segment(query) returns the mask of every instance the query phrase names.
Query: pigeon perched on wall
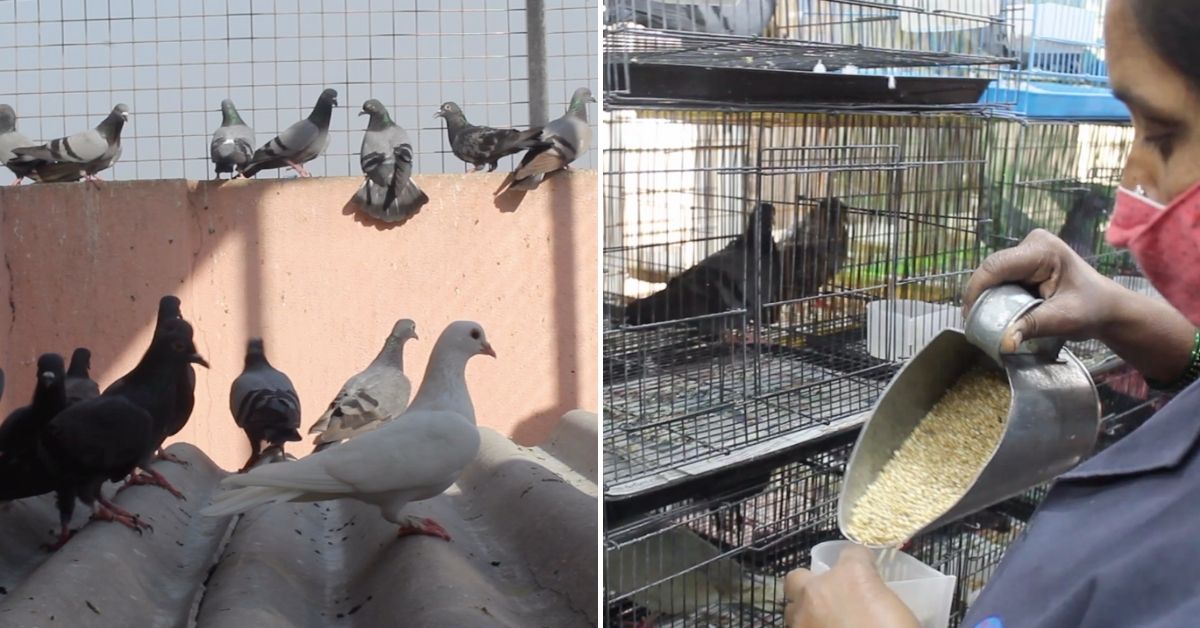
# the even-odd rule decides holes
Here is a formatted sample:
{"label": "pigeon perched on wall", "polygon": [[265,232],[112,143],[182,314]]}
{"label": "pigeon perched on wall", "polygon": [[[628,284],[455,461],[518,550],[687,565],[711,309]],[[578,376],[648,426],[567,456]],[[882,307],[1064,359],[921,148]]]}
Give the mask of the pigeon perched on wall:
{"label": "pigeon perched on wall", "polygon": [[537,146],[542,128],[537,127],[522,131],[515,129],[500,129],[470,124],[459,106],[453,102],[447,102],[442,104],[435,116],[445,119],[449,141],[453,154],[463,161],[474,166],[472,172],[479,172],[486,164],[489,173],[497,169],[499,159]]}
{"label": "pigeon perched on wall", "polygon": [[[769,277],[779,277],[780,256],[772,236],[775,208],[772,204],[762,203],[751,215],[743,232],[725,247],[669,280],[665,288],[649,296],[632,301],[625,308],[625,322],[629,325],[641,325],[703,316],[753,306],[761,292],[763,302],[775,300]],[[709,317],[689,324],[712,336],[717,336],[726,321]]]}
{"label": "pigeon perched on wall", "polygon": [[65,387],[68,404],[72,404],[94,398],[99,396],[100,392],[98,384],[90,378],[91,352],[86,348],[81,347],[74,350],[66,376]]}
{"label": "pigeon perched on wall", "polygon": [[434,346],[424,381],[408,410],[397,419],[387,422],[369,435],[294,461],[261,466],[247,473],[226,478],[222,484],[241,488],[221,493],[201,513],[212,517],[242,512],[262,504],[290,501],[321,501],[346,497],[378,506],[385,519],[400,526],[399,535],[422,534],[450,540],[450,535],[436,521],[406,515],[402,512],[406,503],[433,498],[448,489],[476,456],[481,442],[465,377],[466,362],[475,355],[496,355],[479,324],[460,320],[446,327]]}
{"label": "pigeon perched on wall", "polygon": [[12,163],[16,155],[13,150],[17,148],[36,146],[28,138],[16,130],[16,114],[12,107],[6,104],[0,104],[0,164],[6,165],[17,178],[11,185],[17,185],[32,173],[34,169],[31,164],[24,164]]}
{"label": "pigeon perched on wall", "polygon": [[329,128],[333,107],[337,105],[337,90],[327,88],[323,91],[308,118],[295,123],[257,150],[247,164],[239,170],[239,176],[250,178],[262,170],[290,167],[302,177],[312,177],[303,165],[319,156],[327,147],[329,140]]}
{"label": "pigeon perched on wall", "polygon": [[495,194],[500,195],[509,189],[528,190],[535,189],[547,174],[565,168],[588,150],[591,137],[591,132],[587,116],[587,104],[597,102],[587,87],[575,90],[565,115],[546,124],[539,138],[540,144],[526,152],[519,165],[505,180]]}
{"label": "pigeon perched on wall", "polygon": [[101,488],[105,481],[120,481],[140,466],[152,480],[141,482],[158,484],[178,497],[183,496],[149,465],[155,450],[160,443],[158,423],[172,412],[175,404],[174,387],[187,367],[192,364],[209,365],[195,350],[192,327],[183,319],[171,319],[160,324],[147,351],[132,371],[122,378],[121,386],[112,386],[98,397],[69,406],[50,421],[39,438],[39,460],[55,483],[62,529],[56,548],[67,542],[72,534],[69,528],[76,497],[93,510],[92,519],[118,522],[138,532],[151,528],[136,515],[117,506],[103,496]]}
{"label": "pigeon perched on wall", "polygon": [[254,153],[254,130],[243,121],[232,100],[226,99],[221,102],[222,124],[214,133],[210,146],[210,154],[218,179],[221,173],[231,173],[242,168],[249,162]]}
{"label": "pigeon perched on wall", "polygon": [[[160,301],[159,318],[149,350],[135,368],[104,391],[101,397],[121,396],[144,408],[153,419],[153,435],[151,448],[137,464],[142,473],[133,474],[121,490],[134,485],[148,484],[160,486],[180,499],[184,497],[162,475],[149,467],[157,450],[159,459],[181,462],[162,454],[162,443],[170,436],[178,432],[187,421],[194,403],[194,373],[192,365],[196,363],[208,369],[208,364],[195,350],[192,326],[180,317],[172,317],[178,310],[178,299],[168,296]],[[184,360],[179,355],[187,353]]]}
{"label": "pigeon perched on wall", "polygon": [[40,146],[15,148],[11,151],[16,155],[9,163],[11,168],[14,163],[18,168],[30,170],[28,176],[40,182],[59,182],[76,181],[82,178],[95,182],[102,180],[96,174],[109,168],[117,162],[122,153],[121,132],[129,116],[129,108],[122,103],[116,105],[107,117],[95,128],[52,141]]}
{"label": "pigeon perched on wall", "polygon": [[31,403],[10,413],[0,425],[0,459],[9,459],[15,456],[25,454],[32,450],[38,434],[52,418],[58,414],[67,404],[65,391],[66,377],[65,364],[61,355],[50,353],[41,355],[37,362],[37,379]]}
{"label": "pigeon perched on wall", "polygon": [[414,154],[411,141],[404,129],[394,123],[386,109],[380,101],[372,99],[365,101],[360,115],[369,115],[370,119],[364,135],[360,151],[360,163],[366,179],[354,198],[368,215],[386,222],[401,222],[416,214],[429,199],[411,178],[413,170]]}
{"label": "pigeon perched on wall", "polygon": [[1075,200],[1067,212],[1065,220],[1058,233],[1058,237],[1068,244],[1075,252],[1086,259],[1095,255],[1100,239],[1100,224],[1112,205],[1112,200],[1092,190],[1084,189],[1075,191]]}
{"label": "pigeon perched on wall", "polygon": [[253,338],[248,343],[242,372],[233,382],[230,393],[230,408],[237,425],[245,431],[250,442],[251,454],[240,471],[249,470],[261,457],[261,446],[264,441],[282,454],[285,442],[303,440],[298,431],[301,420],[301,405],[297,392],[287,375],[273,367],[267,359],[262,338]]}
{"label": "pigeon perched on wall", "polygon": [[613,24],[632,22],[648,28],[754,37],[763,36],[776,10],[776,0],[739,0],[731,7],[729,3],[713,1],[689,4],[667,3],[657,0],[611,0],[608,4],[606,23]]}
{"label": "pigeon perched on wall", "polygon": [[402,319],[395,323],[380,352],[366,368],[346,381],[325,412],[309,430],[308,434],[317,434],[313,441],[319,451],[345,439],[376,428],[384,423],[401,415],[408,408],[411,384],[404,372],[403,352],[407,340],[418,339],[414,320]]}

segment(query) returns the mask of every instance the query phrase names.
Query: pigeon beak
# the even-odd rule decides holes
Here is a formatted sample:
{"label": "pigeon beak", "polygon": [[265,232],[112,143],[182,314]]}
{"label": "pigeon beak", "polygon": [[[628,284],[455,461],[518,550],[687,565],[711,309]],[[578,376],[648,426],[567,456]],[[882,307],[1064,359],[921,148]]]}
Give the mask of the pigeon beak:
{"label": "pigeon beak", "polygon": [[197,353],[193,353],[189,358],[189,363],[197,364],[206,368],[210,368],[209,364],[201,355]]}
{"label": "pigeon beak", "polygon": [[439,118],[444,117],[444,116],[443,112],[439,110],[440,111],[435,112],[434,116],[432,117]]}
{"label": "pigeon beak", "polygon": [[47,371],[40,374],[40,381],[43,386],[49,386],[54,383],[57,378],[53,372]]}
{"label": "pigeon beak", "polygon": [[495,351],[489,343],[485,341],[482,345],[480,353],[490,356],[497,359],[497,355]]}
{"label": "pigeon beak", "polygon": [[417,340],[419,340],[419,337],[415,329],[412,332],[412,339]]}
{"label": "pigeon beak", "polygon": [[368,115],[370,113],[364,110],[358,113],[358,116]]}

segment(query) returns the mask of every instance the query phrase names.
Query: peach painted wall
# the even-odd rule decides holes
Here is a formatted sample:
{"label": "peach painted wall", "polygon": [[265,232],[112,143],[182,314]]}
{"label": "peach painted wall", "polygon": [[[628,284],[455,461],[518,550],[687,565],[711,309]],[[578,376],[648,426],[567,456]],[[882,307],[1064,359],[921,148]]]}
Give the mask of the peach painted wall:
{"label": "peach painted wall", "polygon": [[[397,228],[363,223],[348,204],[361,179],[331,178],[273,181],[199,182],[175,180],[106,183],[99,189],[83,183],[0,187],[0,244],[5,264],[0,271],[0,363],[9,379],[0,410],[6,413],[30,399],[36,355],[85,345],[93,350],[93,376],[103,387],[135,365],[151,339],[158,297],[171,292],[182,298],[184,315],[196,328],[197,345],[213,369],[198,369],[197,405],[190,423],[175,440],[193,442],[225,468],[237,468],[249,453],[246,440],[227,409],[230,383],[241,371],[245,339],[263,334],[270,360],[292,378],[303,401],[303,431],[316,420],[344,381],[372,360],[396,318],[414,318],[421,339],[407,345],[406,368],[416,386],[437,335],[448,322],[461,319],[480,321],[500,358],[476,357],[468,367],[468,378],[479,421],[525,444],[536,444],[549,434],[562,414],[573,408],[597,410],[597,181],[594,171],[574,171],[553,178],[536,191],[495,203],[491,193],[502,180],[501,174],[428,175],[417,179],[432,199],[415,218]],[[306,441],[290,447],[298,455],[311,450]]]}

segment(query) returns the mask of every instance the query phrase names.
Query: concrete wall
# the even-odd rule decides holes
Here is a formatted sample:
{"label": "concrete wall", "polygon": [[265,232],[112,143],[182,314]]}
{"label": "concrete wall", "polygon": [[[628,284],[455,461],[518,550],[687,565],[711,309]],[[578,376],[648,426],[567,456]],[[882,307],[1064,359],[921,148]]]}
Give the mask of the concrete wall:
{"label": "concrete wall", "polygon": [[[353,177],[274,181],[199,182],[176,180],[44,185],[0,188],[0,244],[5,265],[0,270],[0,363],[9,379],[0,410],[6,413],[30,398],[37,354],[85,345],[94,351],[93,376],[103,387],[132,368],[150,341],[158,297],[171,292],[182,298],[184,315],[197,329],[197,347],[213,365],[211,370],[198,369],[197,404],[191,422],[175,440],[194,443],[225,468],[237,468],[248,454],[247,440],[234,424],[228,409],[228,387],[241,370],[245,339],[263,334],[270,360],[293,379],[303,402],[304,430],[316,420],[345,379],[371,361],[396,318],[414,318],[421,339],[408,345],[406,369],[417,384],[437,335],[451,320],[468,319],[481,322],[500,359],[475,358],[468,367],[468,379],[480,422],[524,444],[541,443],[564,413],[574,408],[597,410],[596,176],[592,171],[577,171],[552,178],[537,191],[495,202],[491,194],[503,178],[500,174],[434,175],[417,179],[433,200],[409,223],[391,228],[362,222],[348,202],[361,180]],[[297,455],[309,452],[308,442],[291,445]]]}

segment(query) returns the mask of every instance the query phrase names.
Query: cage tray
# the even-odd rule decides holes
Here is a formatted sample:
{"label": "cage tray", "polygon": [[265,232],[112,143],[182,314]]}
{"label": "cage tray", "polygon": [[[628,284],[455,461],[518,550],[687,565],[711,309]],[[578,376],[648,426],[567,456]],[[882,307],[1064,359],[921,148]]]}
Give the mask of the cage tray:
{"label": "cage tray", "polygon": [[820,73],[800,71],[683,65],[662,63],[632,63],[627,66],[611,67],[607,75],[616,84],[607,86],[609,90],[628,91],[629,97],[690,101],[710,101],[734,104],[839,105],[849,104],[922,107],[978,104],[991,80],[971,78],[894,76],[895,89],[890,89],[888,76],[862,74]]}

